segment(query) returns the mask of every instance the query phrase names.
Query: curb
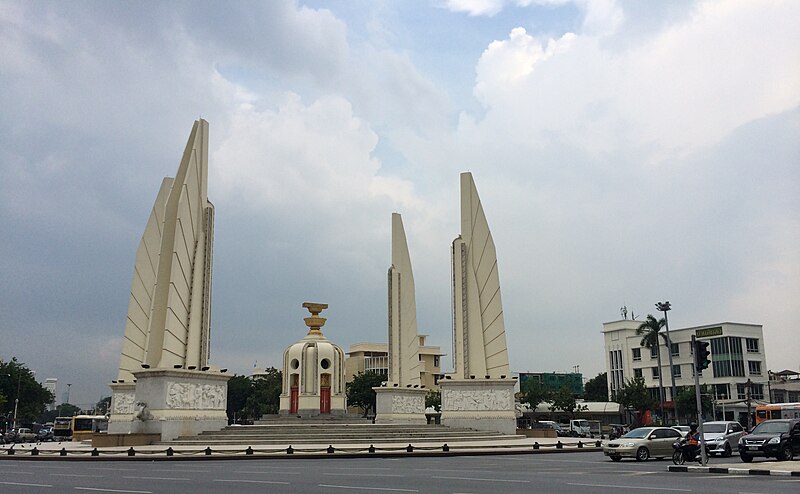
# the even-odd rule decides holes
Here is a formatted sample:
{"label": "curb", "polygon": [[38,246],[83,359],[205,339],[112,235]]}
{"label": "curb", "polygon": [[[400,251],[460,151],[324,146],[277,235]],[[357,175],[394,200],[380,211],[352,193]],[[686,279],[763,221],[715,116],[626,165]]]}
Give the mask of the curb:
{"label": "curb", "polygon": [[715,467],[689,466],[669,466],[667,471],[672,472],[695,473],[727,474],[736,475],[778,476],[783,476],[800,477],[800,471],[796,470],[791,471],[783,470],[773,470],[755,469],[737,468]]}

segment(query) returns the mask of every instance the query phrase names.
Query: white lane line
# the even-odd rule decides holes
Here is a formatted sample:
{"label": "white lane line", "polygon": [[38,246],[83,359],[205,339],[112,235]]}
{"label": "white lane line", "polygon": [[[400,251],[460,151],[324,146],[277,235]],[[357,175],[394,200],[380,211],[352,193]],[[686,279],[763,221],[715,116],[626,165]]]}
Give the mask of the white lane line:
{"label": "white lane line", "polygon": [[129,490],[111,489],[104,488],[82,487],[74,487],[75,490],[81,490],[101,492],[125,493],[130,494],[153,494],[152,491]]}
{"label": "white lane line", "polygon": [[347,476],[370,477],[402,477],[402,475],[396,474],[370,474],[348,473],[323,473],[323,475],[338,476]]}
{"label": "white lane line", "polygon": [[27,483],[11,482],[0,481],[0,484],[7,485],[27,486],[36,487],[45,487],[50,488],[54,487],[52,485],[40,484]]}
{"label": "white lane line", "polygon": [[433,476],[432,478],[440,479],[457,480],[479,481],[498,482],[521,483],[530,483],[529,480],[501,479],[483,478],[459,477],[441,476]]}
{"label": "white lane line", "polygon": [[214,479],[213,482],[222,482],[245,483],[270,484],[289,485],[289,482],[277,481],[258,480],[236,479]]}
{"label": "white lane line", "polygon": [[374,487],[352,486],[333,485],[325,484],[318,484],[318,487],[329,488],[334,488],[354,490],[364,490],[381,491],[404,492],[419,492],[419,490],[413,489],[388,488]]}
{"label": "white lane line", "polygon": [[83,477],[96,478],[100,478],[104,477],[103,475],[99,475],[79,474],[70,474],[54,473],[48,474],[52,476],[69,477]]}
{"label": "white lane line", "polygon": [[126,468],[121,468],[101,467],[87,467],[88,470],[93,470],[114,471],[137,471],[136,469]]}
{"label": "white lane line", "polygon": [[573,483],[567,483],[567,485],[579,486],[592,487],[602,487],[613,488],[626,489],[649,490],[662,490],[667,491],[688,492],[692,492],[692,489],[669,488],[635,486],[615,485],[595,484]]}
{"label": "white lane line", "polygon": [[794,479],[790,480],[786,479],[788,480],[777,480],[777,482],[782,482],[786,483],[793,482],[800,482],[800,479]]}
{"label": "white lane line", "polygon": [[255,474],[278,475],[300,475],[302,472],[291,472],[273,471],[275,470],[267,471],[243,471],[235,471],[232,473],[247,474]]}
{"label": "white lane line", "polygon": [[162,477],[157,477],[135,476],[123,476],[122,478],[126,479],[147,480],[160,480],[183,481],[189,481],[189,478],[184,478]]}

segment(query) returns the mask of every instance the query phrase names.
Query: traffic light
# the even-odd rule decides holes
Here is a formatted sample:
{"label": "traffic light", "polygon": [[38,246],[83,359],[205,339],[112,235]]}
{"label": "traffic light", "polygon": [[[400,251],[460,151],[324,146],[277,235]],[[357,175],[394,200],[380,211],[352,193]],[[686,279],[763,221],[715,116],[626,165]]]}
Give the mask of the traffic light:
{"label": "traffic light", "polygon": [[708,368],[711,363],[711,354],[709,350],[709,343],[705,341],[695,340],[695,349],[694,353],[695,359],[695,367],[697,371],[701,371],[704,369]]}

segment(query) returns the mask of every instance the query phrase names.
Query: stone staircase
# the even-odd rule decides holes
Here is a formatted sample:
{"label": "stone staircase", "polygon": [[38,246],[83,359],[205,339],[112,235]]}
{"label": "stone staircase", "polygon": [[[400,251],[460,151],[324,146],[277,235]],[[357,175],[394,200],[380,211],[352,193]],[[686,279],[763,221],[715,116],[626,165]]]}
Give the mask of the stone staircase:
{"label": "stone staircase", "polygon": [[156,444],[189,446],[238,445],[246,446],[265,445],[325,445],[395,443],[401,444],[424,443],[448,444],[469,441],[505,441],[522,439],[526,436],[514,435],[505,435],[497,432],[479,431],[463,428],[453,428],[440,425],[420,425],[374,424],[362,419],[315,420],[284,419],[262,421],[255,425],[229,426],[219,431],[201,433],[197,436],[179,438]]}

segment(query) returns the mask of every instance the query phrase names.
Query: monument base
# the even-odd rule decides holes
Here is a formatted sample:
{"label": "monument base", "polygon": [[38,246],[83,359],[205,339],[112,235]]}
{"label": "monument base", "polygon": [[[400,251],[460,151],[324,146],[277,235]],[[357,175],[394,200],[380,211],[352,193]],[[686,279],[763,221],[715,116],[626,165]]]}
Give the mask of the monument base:
{"label": "monument base", "polygon": [[222,430],[228,423],[226,411],[227,401],[227,382],[231,376],[211,372],[176,369],[151,369],[135,372],[136,384],[112,384],[112,413],[109,423],[109,433],[159,434],[162,441],[171,440],[181,436],[193,436],[205,431]]}
{"label": "monument base", "polygon": [[342,417],[346,415],[346,399],[344,395],[334,395],[330,396],[330,410],[324,413],[321,412],[321,400],[319,395],[300,395],[298,398],[298,410],[294,413],[290,413],[290,396],[281,394],[279,398],[280,404],[279,415],[284,417],[289,416],[296,416],[302,418],[310,418],[317,417],[321,418],[328,417]]}
{"label": "monument base", "polygon": [[422,389],[393,387],[390,382],[388,387],[376,387],[372,389],[376,392],[376,412],[375,423],[414,424],[427,424],[425,413],[425,397],[428,390]]}
{"label": "monument base", "polygon": [[516,433],[516,414],[514,404],[514,388],[517,381],[510,379],[480,379],[458,380],[447,379],[439,381],[441,393],[441,423],[446,426],[471,428],[477,430],[493,431],[511,435]]}

